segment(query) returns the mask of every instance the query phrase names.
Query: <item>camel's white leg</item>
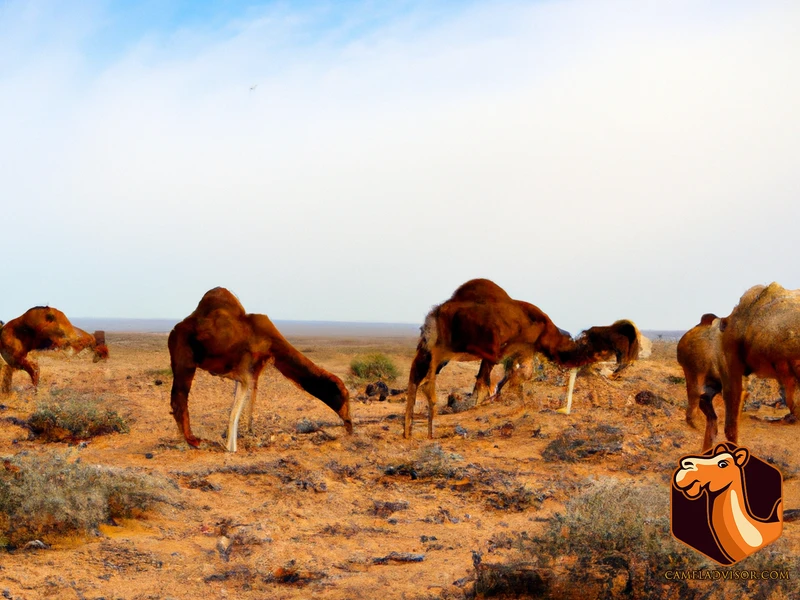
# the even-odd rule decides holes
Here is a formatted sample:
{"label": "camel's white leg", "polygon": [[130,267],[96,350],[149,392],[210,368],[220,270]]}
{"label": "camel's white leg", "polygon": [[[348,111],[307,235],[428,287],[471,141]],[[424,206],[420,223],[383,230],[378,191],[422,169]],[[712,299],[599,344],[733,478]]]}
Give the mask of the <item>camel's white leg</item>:
{"label": "camel's white leg", "polygon": [[570,414],[571,410],[572,399],[575,381],[578,369],[577,367],[570,370],[569,382],[568,383],[567,402],[566,407],[561,408],[556,411],[559,413],[566,414]]}
{"label": "camel's white leg", "polygon": [[231,452],[236,452],[237,448],[237,442],[238,428],[241,414],[245,405],[250,399],[252,385],[248,378],[240,387],[237,380],[234,392],[234,401],[230,416],[227,437],[227,450]]}

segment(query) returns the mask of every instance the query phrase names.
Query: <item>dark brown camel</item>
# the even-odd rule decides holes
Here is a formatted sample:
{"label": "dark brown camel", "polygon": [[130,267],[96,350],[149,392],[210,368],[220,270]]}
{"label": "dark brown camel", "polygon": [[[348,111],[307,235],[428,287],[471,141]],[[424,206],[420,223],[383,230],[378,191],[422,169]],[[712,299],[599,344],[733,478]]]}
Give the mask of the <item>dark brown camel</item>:
{"label": "dark brown camel", "polygon": [[721,342],[720,319],[711,313],[702,316],[700,323],[685,333],[681,338],[677,347],[677,359],[684,372],[688,399],[686,414],[686,421],[691,427],[697,428],[696,415],[698,405],[706,418],[706,425],[703,444],[703,451],[710,449],[716,440],[717,432],[717,418],[713,406],[713,400],[722,390],[722,372],[726,369],[722,349]]}
{"label": "dark brown camel", "polygon": [[794,392],[800,376],[800,290],[787,290],[773,281],[769,286],[758,285],[747,290],[729,316],[720,320],[721,341],[726,367],[721,373],[723,397],[726,411],[725,436],[730,441],[738,444],[738,428],[742,399],[743,377],[752,373],[760,377],[776,379],[783,387],[789,412],[788,420],[796,420],[800,415],[800,408],[794,403]]}
{"label": "dark brown camel", "polygon": [[2,368],[0,392],[9,394],[14,370],[23,370],[29,374],[35,390],[38,390],[39,378],[39,367],[37,362],[27,355],[33,350],[57,350],[72,349],[76,354],[86,348],[92,348],[95,361],[108,358],[108,351],[103,332],[95,332],[100,339],[78,328],[74,327],[62,312],[52,307],[34,307],[2,326],[0,330],[0,355],[6,363]]}
{"label": "dark brown camel", "polygon": [[535,306],[526,302],[511,299],[504,290],[489,280],[477,279],[466,283],[457,289],[449,300],[433,309],[426,317],[416,354],[411,366],[407,396],[404,436],[408,438],[411,434],[413,411],[418,386],[424,381],[423,391],[428,401],[428,435],[432,438],[436,399],[435,386],[436,375],[449,360],[467,361],[482,360],[475,387],[476,403],[488,396],[490,370],[505,357],[517,354],[525,356],[539,352],[558,364],[567,367],[577,367],[604,359],[617,352],[618,345],[622,364],[628,364],[638,356],[638,331],[630,321],[619,321],[606,329],[592,328],[575,340],[554,325],[547,315]]}
{"label": "dark brown camel", "polygon": [[238,422],[246,405],[248,428],[252,423],[252,409],[256,396],[259,376],[266,364],[271,363],[285,376],[307,392],[321,400],[341,417],[348,433],[352,433],[348,393],[342,381],[334,375],[318,367],[297,350],[284,338],[266,315],[246,313],[238,299],[226,289],[218,287],[206,292],[193,313],[174,327],[168,339],[173,377],[171,396],[172,413],[180,431],[191,446],[198,447],[201,441],[192,434],[188,410],[188,397],[196,370],[200,368],[212,374],[237,381],[227,434],[227,449],[234,453],[237,448]]}

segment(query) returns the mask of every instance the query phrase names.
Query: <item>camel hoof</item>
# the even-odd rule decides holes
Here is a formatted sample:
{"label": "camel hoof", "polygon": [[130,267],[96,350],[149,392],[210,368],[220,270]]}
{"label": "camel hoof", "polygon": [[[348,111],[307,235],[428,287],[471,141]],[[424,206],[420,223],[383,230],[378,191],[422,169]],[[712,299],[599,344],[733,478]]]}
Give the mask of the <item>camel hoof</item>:
{"label": "camel hoof", "polygon": [[569,415],[571,411],[566,408],[567,407],[563,407],[558,409],[554,412],[561,414]]}
{"label": "camel hoof", "polygon": [[201,444],[202,440],[193,436],[186,436],[186,441],[191,447],[195,448],[199,448]]}

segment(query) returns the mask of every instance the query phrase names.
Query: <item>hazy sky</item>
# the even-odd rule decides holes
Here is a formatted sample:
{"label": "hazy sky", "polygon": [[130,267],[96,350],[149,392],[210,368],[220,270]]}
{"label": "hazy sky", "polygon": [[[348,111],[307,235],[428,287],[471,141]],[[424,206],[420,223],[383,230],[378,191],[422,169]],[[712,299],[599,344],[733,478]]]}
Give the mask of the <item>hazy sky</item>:
{"label": "hazy sky", "polygon": [[283,319],[421,322],[428,310],[469,278],[490,277],[515,297],[537,304],[561,327],[572,331],[629,317],[645,328],[687,329],[705,312],[728,313],[748,286],[774,281],[800,289],[800,2],[551,0],[534,2],[337,1],[321,2],[57,2],[0,0],[0,261],[3,271],[0,319],[7,320],[46,302],[75,317],[184,317],[192,311],[205,291],[221,284],[237,294],[247,310]]}

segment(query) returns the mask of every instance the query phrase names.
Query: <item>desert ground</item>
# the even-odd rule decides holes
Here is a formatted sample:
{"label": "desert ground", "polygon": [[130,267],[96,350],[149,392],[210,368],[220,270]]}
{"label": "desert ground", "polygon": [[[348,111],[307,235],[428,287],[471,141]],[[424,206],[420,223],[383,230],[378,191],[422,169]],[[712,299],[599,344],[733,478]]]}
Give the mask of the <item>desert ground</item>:
{"label": "desert ground", "polygon": [[[95,364],[88,355],[36,354],[42,368],[39,393],[35,396],[27,374],[16,372],[11,395],[0,398],[0,457],[61,455],[67,461],[152,475],[164,487],[164,501],[133,517],[100,524],[90,531],[42,538],[43,545],[0,550],[0,591],[5,598],[149,599],[220,598],[473,598],[479,571],[489,565],[539,564],[555,578],[568,576],[578,557],[568,556],[545,562],[520,550],[522,541],[540,536],[567,511],[568,503],[596,483],[613,480],[622,486],[649,485],[669,506],[670,478],[681,455],[701,451],[702,432],[685,424],[686,391],[675,355],[676,342],[654,339],[652,354],[625,370],[618,380],[607,379],[595,366],[581,370],[570,416],[555,412],[564,402],[567,373],[547,365],[518,393],[460,412],[444,414],[449,394],[469,394],[479,363],[450,363],[437,379],[439,397],[434,440],[427,439],[425,402],[420,392],[412,440],[403,439],[404,394],[366,398],[363,383],[349,382],[355,431],[348,437],[336,414],[269,367],[261,378],[252,432],[241,431],[238,453],[225,452],[222,445],[233,394],[234,382],[199,371],[188,403],[194,431],[199,437],[218,441],[193,450],[179,435],[169,408],[171,376],[166,334],[107,333],[111,359]],[[782,469],[784,509],[800,508],[798,425],[772,420],[785,414],[787,408],[768,406],[779,396],[776,383],[754,381],[742,420],[739,443]],[[46,441],[33,437],[25,424],[39,404],[67,394],[89,396],[126,418],[131,430],[84,440]],[[306,336],[289,340],[317,364],[346,380],[353,357],[378,351],[393,359],[401,374],[390,386],[404,391],[416,338],[329,338]],[[660,576],[642,589],[633,585],[638,563],[629,561],[609,578],[589,575],[578,591],[561,588],[564,597],[646,597],[638,588],[658,597],[686,597],[686,590]],[[798,587],[770,588],[752,581],[737,584],[742,597],[790,598]],[[782,555],[796,555],[800,545],[797,523],[787,522],[778,544]],[[719,582],[696,581],[687,590],[703,597],[723,597]],[[689,569],[709,567],[701,555],[689,552]],[[618,507],[612,503],[602,508],[612,517]],[[673,543],[667,530],[663,544]]]}

